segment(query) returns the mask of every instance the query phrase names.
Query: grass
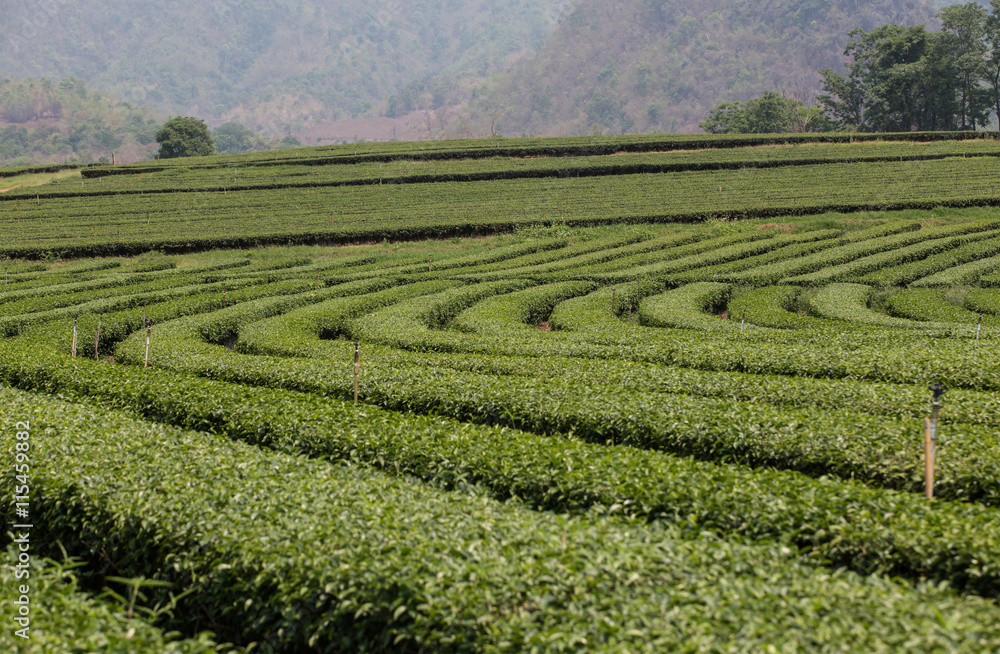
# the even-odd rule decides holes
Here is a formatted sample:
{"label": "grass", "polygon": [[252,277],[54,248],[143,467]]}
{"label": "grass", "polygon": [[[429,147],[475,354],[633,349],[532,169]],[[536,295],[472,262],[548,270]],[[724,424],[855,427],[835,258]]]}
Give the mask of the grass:
{"label": "grass", "polygon": [[79,170],[64,170],[53,173],[41,173],[27,174],[8,178],[0,179],[0,192],[17,187],[24,188],[41,186],[58,181],[68,181],[75,177],[78,180],[83,179]]}

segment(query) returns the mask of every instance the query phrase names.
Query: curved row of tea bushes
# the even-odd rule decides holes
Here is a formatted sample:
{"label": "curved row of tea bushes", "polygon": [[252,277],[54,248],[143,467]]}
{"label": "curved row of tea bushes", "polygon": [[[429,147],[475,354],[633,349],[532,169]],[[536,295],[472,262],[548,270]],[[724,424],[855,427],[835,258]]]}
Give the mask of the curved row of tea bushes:
{"label": "curved row of tea bushes", "polygon": [[[979,323],[980,315],[949,301],[944,290],[936,288],[914,288],[900,290],[889,295],[886,299],[886,307],[891,314],[912,320],[925,321],[947,322],[966,325],[974,329]],[[991,314],[984,314],[982,324],[984,329],[995,330],[1000,324],[1000,318]]]}
{"label": "curved row of tea bushes", "polygon": [[1000,269],[1000,255],[980,259],[949,268],[914,281],[912,285],[916,287],[945,287],[973,283],[985,274],[993,272]]}
{"label": "curved row of tea bushes", "polygon": [[843,280],[871,285],[884,288],[909,284],[919,279],[968,263],[995,256],[1000,252],[1000,239],[989,239],[985,241],[974,241],[923,259],[874,271],[858,277],[850,277]]}
{"label": "curved row of tea bushes", "polygon": [[[447,415],[464,420],[494,422],[542,433],[571,433],[587,440],[624,443],[716,460],[774,466],[818,474],[836,474],[897,488],[920,491],[919,420],[897,421],[847,412],[832,416],[824,409],[782,409],[740,401],[693,398],[654,391],[631,392],[608,403],[607,382],[586,383],[560,379],[527,379],[421,368],[413,371],[404,383],[397,383],[402,371],[392,366],[377,371],[366,368],[362,395],[372,402],[396,409]],[[242,357],[201,341],[206,332],[233,334],[254,319],[245,313],[230,312],[224,328],[213,327],[213,317],[199,318],[197,329],[190,320],[164,326],[152,363],[251,385],[278,385],[303,391],[350,395],[351,377],[342,367],[340,373],[322,363]],[[1000,480],[981,473],[981,463],[996,455],[992,432],[968,425],[954,429],[950,458],[943,457],[939,490],[941,496],[973,499],[989,503],[999,502]],[[132,337],[117,349],[119,361],[137,363],[144,359],[141,339]],[[430,307],[441,295],[418,298]],[[391,308],[407,307],[415,301],[410,299]],[[412,328],[410,339],[420,336]]]}
{"label": "curved row of tea bushes", "polygon": [[[827,329],[831,327],[830,322],[792,310],[803,291],[802,287],[793,285],[776,285],[750,290],[735,297],[728,303],[728,313],[734,317],[741,317],[745,314],[751,324],[780,329]],[[847,329],[850,324],[844,323],[843,328]]]}
{"label": "curved row of tea bushes", "polygon": [[[1000,593],[1000,519],[996,509],[946,502],[931,506],[919,496],[870,488],[856,482],[701,462],[623,446],[600,445],[411,414],[402,414],[323,398],[321,366],[299,373],[287,367],[284,379],[265,379],[251,361],[243,360],[242,382],[288,383],[293,380],[314,390],[307,394],[229,384],[163,371],[154,374],[84,361],[33,361],[8,349],[4,354],[6,381],[25,388],[93,400],[140,413],[152,420],[206,430],[287,452],[373,465],[398,474],[414,475],[449,488],[469,482],[479,483],[500,498],[517,496],[537,507],[562,512],[601,507],[647,519],[664,519],[693,534],[707,529],[754,538],[771,538],[796,546],[809,559],[866,572],[881,570],[908,577],[947,580],[958,588],[992,597]],[[424,383],[413,375],[395,379],[401,384]],[[227,369],[221,355],[216,368]]]}
{"label": "curved row of tea bushes", "polygon": [[669,327],[709,331],[739,329],[728,321],[720,320],[715,314],[721,313],[728,302],[732,289],[731,285],[713,282],[696,282],[663,293],[642,299],[638,315],[639,323],[651,327]]}
{"label": "curved row of tea bushes", "polygon": [[811,285],[816,286],[855,278],[874,271],[890,270],[894,267],[924,261],[933,256],[951,253],[971,241],[982,239],[986,241],[985,246],[980,252],[1000,252],[1000,230],[990,230],[954,237],[932,239],[911,245],[863,257],[840,265],[830,266],[814,272],[786,278],[784,283]]}
{"label": "curved row of tea bushes", "polygon": [[797,276],[857,260],[872,255],[896,250],[930,240],[979,232],[994,230],[1000,227],[999,222],[978,220],[938,227],[917,228],[888,236],[852,239],[847,244],[827,249],[805,256],[756,267],[746,271],[729,275],[722,281],[760,286],[782,283]]}
{"label": "curved row of tea bushes", "polygon": [[146,424],[109,411],[3,390],[3,403],[32,423],[39,458],[38,489],[33,503],[51,541],[63,541],[73,553],[94,553],[123,574],[147,575],[192,591],[174,613],[180,629],[210,620],[223,638],[264,643],[276,652],[432,650],[442,652],[557,650],[656,652],[683,649],[753,650],[771,646],[814,650],[848,645],[872,651],[957,649],[971,651],[1000,647],[995,628],[1000,611],[988,602],[920,584],[911,589],[877,576],[864,577],[809,568],[778,546],[735,545],[709,537],[686,541],[674,530],[596,516],[559,517],[464,492],[443,493],[397,477],[265,451],[225,439]]}

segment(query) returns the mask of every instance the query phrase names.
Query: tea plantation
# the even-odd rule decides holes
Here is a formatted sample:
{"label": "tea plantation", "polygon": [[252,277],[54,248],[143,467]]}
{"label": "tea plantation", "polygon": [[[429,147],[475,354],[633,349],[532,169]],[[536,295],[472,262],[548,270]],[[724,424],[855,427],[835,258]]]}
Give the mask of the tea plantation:
{"label": "tea plantation", "polygon": [[[995,133],[945,134],[535,139],[369,144],[86,168],[45,185],[0,192],[0,433],[3,439],[0,540],[7,551],[0,600],[0,649],[21,652],[1000,652],[1000,210],[1000,152]],[[934,384],[942,385],[932,499],[927,499],[924,435]]]}

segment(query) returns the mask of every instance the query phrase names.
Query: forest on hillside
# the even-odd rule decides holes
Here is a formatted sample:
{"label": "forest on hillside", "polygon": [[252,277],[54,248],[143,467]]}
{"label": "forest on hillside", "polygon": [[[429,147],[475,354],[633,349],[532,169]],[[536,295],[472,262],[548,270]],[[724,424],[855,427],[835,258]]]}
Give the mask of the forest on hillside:
{"label": "forest on hillside", "polygon": [[135,161],[151,158],[156,150],[155,134],[163,118],[145,106],[134,106],[91,89],[81,79],[68,77],[58,81],[44,79],[0,80],[0,165],[16,165],[34,163],[68,163],[110,160],[115,152],[119,161]]}
{"label": "forest on hillside", "polygon": [[262,4],[241,0],[217,0],[207,5],[136,0],[93,10],[92,5],[61,2],[47,3],[41,8],[4,2],[4,19],[0,31],[0,76],[60,79],[70,75],[134,103],[145,103],[166,114],[196,115],[214,126],[235,119],[255,131],[282,137],[317,121],[446,105],[467,97],[470,85],[508,67],[512,61],[535,52],[552,29],[568,0],[375,0],[365,3],[276,0]]}
{"label": "forest on hillside", "polygon": [[536,57],[497,77],[476,96],[468,121],[477,127],[494,121],[504,135],[698,131],[698,122],[710,109],[725,101],[744,101],[771,90],[811,105],[822,88],[821,68],[842,68],[849,31],[855,28],[871,29],[886,23],[935,26],[934,8],[923,0],[739,0],[706,0],[695,5],[681,0],[625,0],[616,3],[582,0],[564,19]]}
{"label": "forest on hillside", "polygon": [[347,139],[396,138],[395,126],[381,131],[386,136],[329,135],[327,126],[385,115],[402,125],[420,123],[406,138],[624,133],[694,132],[712,108],[726,102],[743,102],[771,91],[812,108],[823,89],[822,68],[844,72],[844,49],[854,28],[873,29],[885,24],[938,26],[935,12],[948,0],[747,0],[692,3],[675,0],[624,0],[612,4],[588,0],[419,0],[413,3],[379,0],[365,5],[277,0],[264,4],[235,0],[217,0],[205,8],[140,0],[95,11],[69,2],[46,3],[36,9],[5,2],[0,37],[0,127],[2,163],[94,161],[117,149],[130,159],[153,156],[152,124],[173,115],[197,116],[216,129],[226,123],[254,133],[239,146],[259,149],[300,139],[309,144]]}

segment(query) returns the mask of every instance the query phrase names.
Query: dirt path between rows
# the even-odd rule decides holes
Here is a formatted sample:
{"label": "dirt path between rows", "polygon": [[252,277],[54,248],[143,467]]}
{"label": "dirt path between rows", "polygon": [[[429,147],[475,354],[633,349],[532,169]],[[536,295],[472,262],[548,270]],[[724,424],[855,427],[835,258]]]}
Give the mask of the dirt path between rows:
{"label": "dirt path between rows", "polygon": [[2,193],[19,188],[22,186],[19,184],[17,185],[4,189],[0,189],[0,193]]}

